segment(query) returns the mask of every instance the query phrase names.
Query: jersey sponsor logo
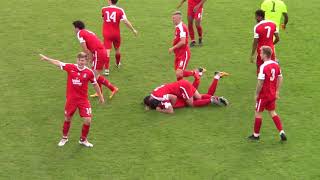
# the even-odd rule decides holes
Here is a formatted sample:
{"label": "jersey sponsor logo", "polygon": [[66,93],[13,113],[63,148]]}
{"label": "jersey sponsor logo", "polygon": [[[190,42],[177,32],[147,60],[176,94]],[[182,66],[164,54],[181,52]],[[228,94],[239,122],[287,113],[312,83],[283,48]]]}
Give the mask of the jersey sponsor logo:
{"label": "jersey sponsor logo", "polygon": [[75,85],[82,86],[82,81],[81,83],[80,79],[72,79],[72,84]]}

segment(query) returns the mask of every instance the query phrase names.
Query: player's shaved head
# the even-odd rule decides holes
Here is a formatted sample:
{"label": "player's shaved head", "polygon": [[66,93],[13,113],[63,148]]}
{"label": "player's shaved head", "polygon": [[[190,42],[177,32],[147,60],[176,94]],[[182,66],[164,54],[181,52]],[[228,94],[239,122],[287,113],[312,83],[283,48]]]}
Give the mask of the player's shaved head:
{"label": "player's shaved head", "polygon": [[180,11],[176,11],[172,13],[172,18],[173,24],[178,25],[182,20],[182,13]]}
{"label": "player's shaved head", "polygon": [[111,4],[117,4],[118,0],[110,0]]}
{"label": "player's shaved head", "polygon": [[256,17],[259,17],[263,19],[265,18],[265,11],[264,11],[260,9],[258,9],[258,11],[257,9],[255,13]]}
{"label": "player's shaved head", "polygon": [[78,30],[85,29],[85,25],[84,22],[83,22],[79,20],[75,21],[72,23],[74,27],[80,29]]}
{"label": "player's shaved head", "polygon": [[261,50],[262,55],[266,56],[269,60],[270,59],[272,55],[273,51],[272,51],[271,47],[267,46],[263,46],[262,45]]}

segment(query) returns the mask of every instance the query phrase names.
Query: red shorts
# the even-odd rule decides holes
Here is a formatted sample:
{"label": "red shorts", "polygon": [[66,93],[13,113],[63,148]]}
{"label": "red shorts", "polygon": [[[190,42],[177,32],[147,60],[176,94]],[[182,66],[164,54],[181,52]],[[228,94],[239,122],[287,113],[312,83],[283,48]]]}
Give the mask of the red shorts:
{"label": "red shorts", "polygon": [[189,52],[191,51],[186,51],[184,54],[180,55],[176,55],[175,58],[175,70],[179,69],[184,70],[187,68],[190,58],[191,53]]}
{"label": "red shorts", "polygon": [[121,42],[121,36],[119,35],[107,35],[109,36],[104,36],[104,45],[106,49],[112,49],[112,43],[114,47],[115,48],[117,49],[120,48]]}
{"label": "red shorts", "polygon": [[193,98],[194,93],[195,95],[196,89],[189,81],[185,80],[180,80],[178,81],[180,86],[180,91],[183,99],[187,100]]}
{"label": "red shorts", "polygon": [[105,64],[107,60],[107,56],[106,51],[105,49],[99,49],[93,52],[93,60],[92,69],[95,70],[103,70]]}
{"label": "red shorts", "polygon": [[195,6],[191,5],[188,5],[188,16],[191,17],[196,20],[200,20],[202,19],[203,11],[203,7],[201,6],[198,10],[197,12],[193,12]]}
{"label": "red shorts", "polygon": [[271,111],[275,110],[276,106],[276,99],[271,100],[265,99],[259,99],[261,98],[257,99],[256,106],[256,112],[263,112],[266,108],[266,110]]}
{"label": "red shorts", "polygon": [[72,117],[77,109],[79,109],[80,118],[81,117],[91,117],[91,106],[89,101],[82,101],[78,102],[74,101],[68,101],[67,99],[65,106],[65,116],[70,117]]}

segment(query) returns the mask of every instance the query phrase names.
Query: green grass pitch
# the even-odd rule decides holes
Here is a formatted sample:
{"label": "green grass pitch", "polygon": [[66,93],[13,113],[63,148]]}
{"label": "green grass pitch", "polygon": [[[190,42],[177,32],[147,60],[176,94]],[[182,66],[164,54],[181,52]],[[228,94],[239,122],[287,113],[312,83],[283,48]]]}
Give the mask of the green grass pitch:
{"label": "green grass pitch", "polygon": [[[38,54],[42,53],[67,62],[74,62],[76,53],[80,50],[71,22],[80,19],[86,22],[87,28],[95,32],[101,37],[101,22],[100,8],[106,3],[102,0],[98,1],[78,0],[0,0],[0,48],[1,95],[0,108],[0,179],[131,179],[162,180],[166,179],[179,180],[226,179],[320,179],[319,109],[320,93],[319,79],[320,23],[317,17],[320,6],[319,0],[286,0],[290,19],[287,32],[280,32],[281,43],[277,46],[277,53],[280,60],[284,76],[284,83],[278,105],[278,111],[282,119],[288,138],[288,143],[280,144],[278,134],[271,119],[265,116],[263,123],[261,141],[257,143],[248,142],[246,138],[252,131],[254,103],[253,96],[256,82],[255,75],[255,66],[249,63],[252,38],[252,30],[255,23],[253,13],[260,6],[261,0],[210,0],[206,3],[203,21],[204,33],[204,47],[192,49],[192,58],[188,68],[203,66],[209,71],[204,77],[200,86],[200,92],[205,92],[216,69],[230,72],[232,76],[222,79],[216,94],[225,96],[230,100],[231,106],[227,108],[208,107],[179,109],[174,115],[170,116],[153,112],[145,112],[141,104],[142,98],[159,84],[176,80],[173,70],[173,56],[168,54],[174,30],[171,20],[171,14],[180,0],[121,0],[118,5],[125,9],[127,16],[140,33],[136,39],[127,28],[122,27],[122,55],[123,65],[120,71],[114,67],[114,58],[112,54],[110,80],[121,89],[119,94],[102,106],[92,99],[94,118],[88,139],[96,146],[92,149],[83,148],[77,144],[81,129],[81,120],[78,115],[74,117],[68,144],[62,148],[57,147],[61,132],[65,94],[66,74],[39,60]],[[181,9],[186,14],[186,5]]]}

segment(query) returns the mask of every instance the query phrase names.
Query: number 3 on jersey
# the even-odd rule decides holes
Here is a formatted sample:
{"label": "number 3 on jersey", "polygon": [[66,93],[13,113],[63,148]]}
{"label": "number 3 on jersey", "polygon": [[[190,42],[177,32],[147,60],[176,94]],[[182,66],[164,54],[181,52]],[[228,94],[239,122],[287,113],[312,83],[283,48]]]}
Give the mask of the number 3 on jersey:
{"label": "number 3 on jersey", "polygon": [[271,69],[271,74],[270,81],[274,81],[275,77],[275,69]]}
{"label": "number 3 on jersey", "polygon": [[108,11],[106,11],[106,22],[111,22],[111,21],[115,23],[116,21],[116,12],[112,12],[110,16],[110,12]]}

